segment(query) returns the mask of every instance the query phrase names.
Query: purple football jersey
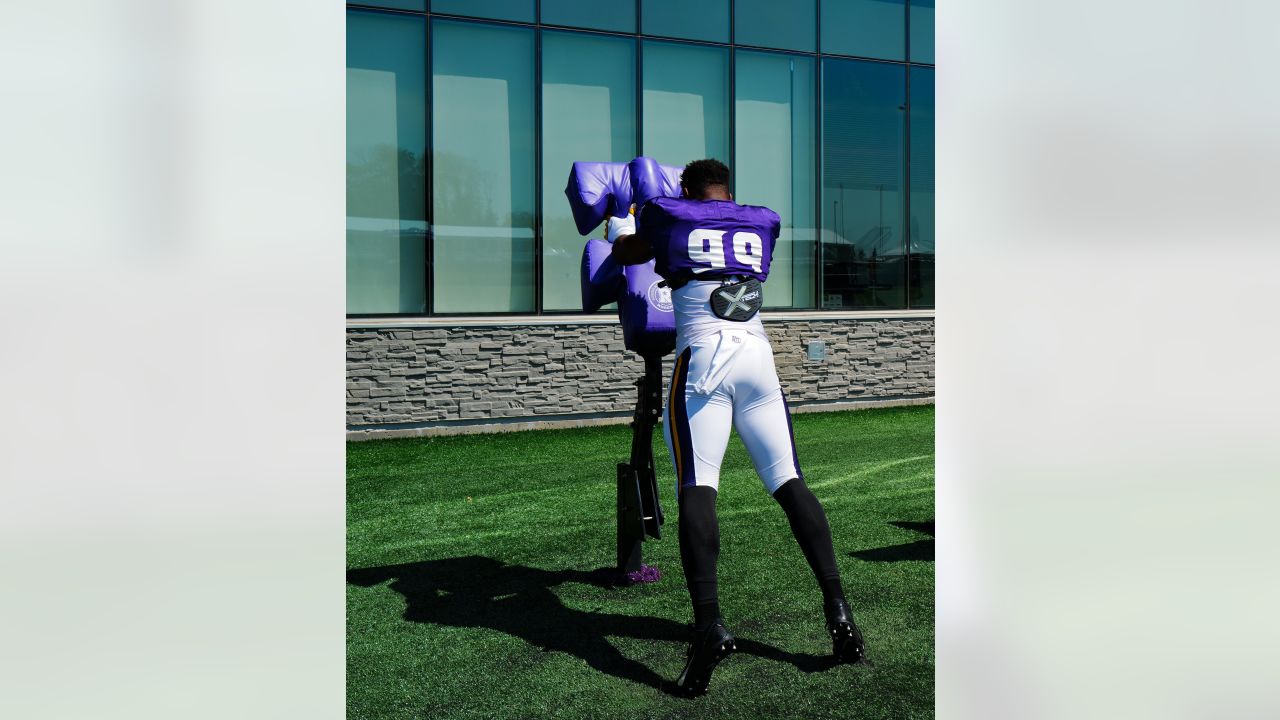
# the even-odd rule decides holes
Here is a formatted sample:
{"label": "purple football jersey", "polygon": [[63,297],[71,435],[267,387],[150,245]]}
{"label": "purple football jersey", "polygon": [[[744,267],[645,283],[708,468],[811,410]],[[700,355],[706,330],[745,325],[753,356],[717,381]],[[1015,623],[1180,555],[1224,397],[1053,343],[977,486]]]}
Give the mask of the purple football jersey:
{"label": "purple football jersey", "polygon": [[645,204],[638,218],[638,234],[648,241],[654,252],[656,272],[667,280],[707,279],[730,275],[750,276],[763,282],[767,278],[772,253],[780,232],[780,218],[774,211],[762,206],[739,205],[731,201],[700,201],[662,196]]}

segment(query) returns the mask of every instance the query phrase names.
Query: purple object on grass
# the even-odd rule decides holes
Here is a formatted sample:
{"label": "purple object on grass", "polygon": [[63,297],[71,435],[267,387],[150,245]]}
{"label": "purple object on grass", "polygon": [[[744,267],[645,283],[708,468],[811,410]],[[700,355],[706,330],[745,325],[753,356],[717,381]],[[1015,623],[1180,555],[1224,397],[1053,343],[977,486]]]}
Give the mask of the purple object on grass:
{"label": "purple object on grass", "polygon": [[658,581],[661,577],[661,573],[658,568],[643,563],[640,570],[627,573],[626,576],[628,581],[632,584],[650,583]]}

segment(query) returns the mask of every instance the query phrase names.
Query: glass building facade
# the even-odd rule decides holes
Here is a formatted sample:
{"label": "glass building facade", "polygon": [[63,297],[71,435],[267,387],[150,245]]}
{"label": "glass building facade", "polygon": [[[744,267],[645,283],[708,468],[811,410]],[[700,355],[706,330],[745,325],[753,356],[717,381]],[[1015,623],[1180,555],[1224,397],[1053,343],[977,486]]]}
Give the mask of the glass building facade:
{"label": "glass building facade", "polygon": [[627,161],[642,153],[670,166],[714,156],[732,167],[735,200],[777,210],[783,225],[766,288],[767,307],[777,309],[932,309],[934,292],[933,9],[932,0],[699,0],[619,0],[608,4],[585,0],[385,0],[347,6],[347,313],[352,316],[424,316],[581,313],[578,277],[584,240],[575,229],[563,191],[573,160]]}

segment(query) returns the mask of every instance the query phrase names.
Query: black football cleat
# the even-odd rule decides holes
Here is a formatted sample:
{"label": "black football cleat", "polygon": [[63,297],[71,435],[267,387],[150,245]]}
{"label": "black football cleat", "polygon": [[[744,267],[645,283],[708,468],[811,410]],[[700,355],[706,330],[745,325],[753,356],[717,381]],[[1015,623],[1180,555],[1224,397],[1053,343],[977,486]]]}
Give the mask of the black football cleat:
{"label": "black football cleat", "polygon": [[857,627],[847,601],[843,598],[838,598],[825,605],[826,624],[833,643],[833,654],[838,663],[859,663],[865,661],[865,652],[862,634]]}
{"label": "black football cleat", "polygon": [[695,697],[705,693],[712,674],[719,663],[737,649],[734,637],[729,633],[722,620],[718,619],[705,630],[696,634],[687,654],[687,662],[676,682],[676,687],[679,693],[687,697]]}

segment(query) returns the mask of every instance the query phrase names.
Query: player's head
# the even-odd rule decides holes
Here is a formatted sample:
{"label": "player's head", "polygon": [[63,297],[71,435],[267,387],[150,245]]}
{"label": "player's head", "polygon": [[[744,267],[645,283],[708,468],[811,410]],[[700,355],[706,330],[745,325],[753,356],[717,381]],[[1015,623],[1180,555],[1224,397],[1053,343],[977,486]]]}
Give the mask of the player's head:
{"label": "player's head", "polygon": [[730,172],[727,166],[715,159],[703,159],[691,162],[685,166],[681,178],[682,193],[684,197],[696,200],[732,199],[729,189]]}

